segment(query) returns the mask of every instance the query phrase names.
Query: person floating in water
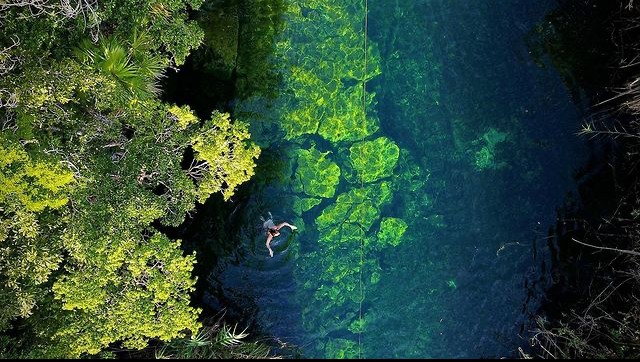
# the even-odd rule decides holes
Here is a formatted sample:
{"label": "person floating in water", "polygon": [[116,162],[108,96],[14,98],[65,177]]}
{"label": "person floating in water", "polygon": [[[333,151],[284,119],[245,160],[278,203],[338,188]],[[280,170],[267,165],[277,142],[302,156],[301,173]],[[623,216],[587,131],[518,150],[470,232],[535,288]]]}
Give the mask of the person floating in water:
{"label": "person floating in water", "polygon": [[263,222],[263,227],[266,233],[266,247],[268,248],[270,256],[273,257],[273,252],[270,246],[270,244],[273,238],[279,236],[280,234],[279,230],[285,226],[289,227],[292,231],[297,229],[297,227],[286,222],[283,222],[277,225],[274,224],[273,219],[270,211],[269,213],[269,219],[265,220],[261,215],[261,219]]}

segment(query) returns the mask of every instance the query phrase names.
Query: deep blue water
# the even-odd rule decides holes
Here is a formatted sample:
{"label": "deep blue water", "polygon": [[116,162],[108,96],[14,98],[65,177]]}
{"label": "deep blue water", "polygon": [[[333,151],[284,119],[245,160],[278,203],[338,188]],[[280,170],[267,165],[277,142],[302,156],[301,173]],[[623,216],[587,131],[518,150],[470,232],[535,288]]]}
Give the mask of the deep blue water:
{"label": "deep blue water", "polygon": [[[332,116],[357,117],[349,104],[332,112],[340,96],[362,86],[356,77],[345,76],[345,69],[363,69],[363,54],[350,51],[365,44],[365,1],[344,1],[304,1],[286,17],[288,28],[280,35],[272,64],[285,77],[277,99],[256,97],[238,101],[236,117],[251,122],[252,136],[261,144],[270,177],[258,174],[248,202],[241,209],[240,247],[211,270],[206,301],[216,306],[232,301],[250,312],[250,321],[269,334],[299,347],[305,357],[443,357],[456,358],[516,356],[518,347],[526,345],[532,317],[549,282],[549,229],[556,224],[556,210],[575,189],[574,175],[588,157],[587,140],[577,137],[585,111],[574,101],[557,71],[543,57],[544,67],[534,61],[527,40],[556,1],[369,0],[367,4],[366,47],[373,50],[367,60],[368,72],[378,64],[380,73],[366,82],[366,92],[375,99],[367,105],[367,119],[377,124],[377,131],[349,139],[331,140],[320,131]],[[392,174],[372,181],[350,179],[349,147],[384,136],[401,150]],[[308,189],[295,186],[302,175],[325,183],[328,175],[303,173],[299,153],[314,149],[324,153],[342,172],[333,196],[309,195]],[[393,187],[386,203],[378,190],[371,194],[375,216],[330,213],[341,195],[367,188],[373,189],[386,182]],[[274,257],[269,257],[259,219],[271,210],[276,223],[288,220],[301,228],[293,234],[287,230],[273,243]],[[314,103],[324,91],[331,106],[315,115],[319,130],[298,132],[292,114]],[[385,218],[401,219],[407,227],[396,246],[369,248],[382,238],[378,233]],[[314,196],[320,204],[302,213],[294,202]],[[316,75],[320,82],[292,80],[296,68]],[[342,218],[327,230],[321,230],[322,214]],[[357,225],[364,233],[356,234],[344,224]],[[360,319],[365,326],[361,331],[353,325]],[[330,84],[333,76],[341,85]],[[382,170],[380,164],[367,169]]]}

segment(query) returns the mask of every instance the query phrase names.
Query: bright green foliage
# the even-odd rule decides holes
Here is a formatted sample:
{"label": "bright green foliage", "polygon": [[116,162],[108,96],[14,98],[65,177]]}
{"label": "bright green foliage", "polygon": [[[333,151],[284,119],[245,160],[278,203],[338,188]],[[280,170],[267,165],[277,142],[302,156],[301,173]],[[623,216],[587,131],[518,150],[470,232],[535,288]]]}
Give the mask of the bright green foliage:
{"label": "bright green foliage", "polygon": [[193,112],[188,105],[183,106],[179,107],[174,105],[169,108],[168,111],[175,120],[178,126],[178,129],[183,130],[192,124],[196,124],[199,120],[193,113]]}
{"label": "bright green foliage", "polygon": [[[123,252],[128,256],[122,260],[110,257],[106,265],[96,264],[92,261],[77,267],[54,284],[53,289],[56,297],[63,302],[63,309],[72,311],[63,318],[67,322],[59,328],[55,335],[54,344],[59,343],[70,356],[78,356],[84,352],[95,354],[113,341],[123,341],[126,348],[138,349],[146,347],[148,338],[157,338],[167,341],[184,335],[184,331],[196,332],[201,326],[195,321],[199,312],[183,301],[187,293],[193,291],[195,280],[191,279],[191,271],[196,260],[193,256],[183,257],[179,242],[173,242],[163,235],[157,233],[145,240],[122,240],[121,246],[129,249]],[[119,266],[111,269],[110,265]]]}
{"label": "bright green foliage", "polygon": [[391,175],[398,160],[400,151],[398,146],[392,141],[385,137],[380,137],[374,140],[355,143],[350,148],[350,158],[352,167],[356,170],[359,180],[366,183],[375,181],[381,178],[387,177]]}
{"label": "bright green foliage", "polygon": [[205,125],[206,130],[192,139],[192,143],[196,160],[201,161],[198,165],[192,167],[189,172],[200,181],[198,191],[198,201],[203,202],[213,193],[222,192],[224,199],[228,200],[233,194],[237,186],[250,179],[254,172],[255,162],[260,153],[260,148],[249,140],[250,136],[246,124],[238,121],[232,123],[229,114],[216,112]]}
{"label": "bright green foliage", "polygon": [[106,120],[96,117],[77,117],[73,110],[77,107],[95,107],[99,110],[116,106],[115,99],[119,99],[116,93],[119,89],[117,82],[111,77],[101,74],[95,74],[88,72],[86,68],[72,59],[64,59],[46,68],[30,67],[18,74],[0,78],[0,88],[7,88],[16,94],[18,105],[16,109],[17,137],[24,139],[31,139],[35,137],[37,130],[45,129],[52,135],[58,136],[69,133],[75,136],[74,140],[81,138],[92,138],[99,134],[106,134],[119,132],[121,127],[110,119]]}
{"label": "bright green foliage", "polygon": [[120,36],[128,36],[141,29],[147,31],[152,41],[151,48],[155,53],[164,53],[178,65],[182,64],[191,50],[197,48],[203,41],[203,32],[194,21],[189,20],[189,9],[197,10],[202,4],[204,0],[104,0],[89,10],[69,12],[69,4],[48,2],[45,7],[47,11],[39,12],[37,17],[30,6],[16,6],[3,9],[4,36],[0,35],[0,44],[6,42],[13,35],[17,35],[22,42],[18,53],[21,59],[30,62],[52,53],[58,56],[77,44],[80,40],[90,33],[98,33],[97,29]]}
{"label": "bright green foliage", "polygon": [[[191,277],[195,255],[183,255],[179,242],[162,235],[153,225],[180,225],[188,212],[214,192],[221,191],[228,199],[236,187],[251,176],[259,149],[251,143],[245,125],[219,113],[203,123],[188,108],[160,103],[153,85],[166,65],[183,63],[190,50],[201,44],[203,31],[189,18],[189,10],[199,7],[203,0],[105,0],[84,19],[45,13],[30,18],[28,8],[12,7],[3,11],[0,49],[4,49],[15,35],[21,43],[10,52],[20,66],[1,75],[0,88],[15,94],[16,108],[0,111],[3,127],[0,137],[0,286],[0,331],[15,317],[24,317],[25,335],[31,336],[28,348],[32,357],[79,357],[97,353],[111,344],[136,349],[147,347],[149,339],[168,341],[198,331],[198,310],[189,306],[195,280]],[[196,160],[186,173],[180,164],[192,146]],[[81,42],[91,34],[98,35],[95,42]],[[23,144],[6,140],[19,139]]]}
{"label": "bright green foliage", "polygon": [[404,220],[396,218],[387,218],[382,219],[380,226],[380,230],[377,235],[379,245],[388,245],[395,246],[399,245],[402,240],[402,237],[408,226]]}
{"label": "bright green foliage", "polygon": [[170,54],[173,61],[178,65],[183,64],[190,51],[196,48],[202,43],[204,35],[202,30],[195,21],[189,20],[189,9],[197,10],[203,4],[204,0],[110,0],[104,4],[101,16],[109,22],[115,22],[118,26],[118,32],[122,34],[132,34],[137,29],[143,29],[147,31],[154,42],[153,49],[158,50],[162,49]]}
{"label": "bright green foliage", "polygon": [[20,144],[12,142],[0,136],[0,281],[0,296],[4,303],[0,311],[0,332],[6,328],[9,321],[18,317],[28,317],[45,292],[42,284],[46,282],[51,272],[56,269],[61,260],[59,233],[60,222],[54,217],[54,210],[63,207],[68,201],[68,195],[73,179],[73,174],[52,162],[33,160]]}
{"label": "bright green foliage", "polygon": [[321,197],[328,198],[333,197],[340,178],[340,169],[328,156],[330,152],[323,153],[312,147],[311,149],[298,151],[297,166],[293,188],[295,192],[301,192],[313,197]]}
{"label": "bright green foliage", "polygon": [[65,205],[68,200],[66,195],[67,187],[73,180],[73,174],[56,164],[32,161],[27,153],[18,145],[10,143],[0,137],[0,204],[12,204],[17,203],[28,212],[39,212],[47,208],[56,209]]}
{"label": "bright green foliage", "polygon": [[485,132],[481,138],[473,142],[474,145],[482,144],[481,149],[475,153],[475,165],[477,170],[494,169],[498,169],[507,165],[502,162],[495,161],[496,147],[499,143],[505,142],[508,138],[508,133],[498,131],[494,128],[490,128],[487,132]]}

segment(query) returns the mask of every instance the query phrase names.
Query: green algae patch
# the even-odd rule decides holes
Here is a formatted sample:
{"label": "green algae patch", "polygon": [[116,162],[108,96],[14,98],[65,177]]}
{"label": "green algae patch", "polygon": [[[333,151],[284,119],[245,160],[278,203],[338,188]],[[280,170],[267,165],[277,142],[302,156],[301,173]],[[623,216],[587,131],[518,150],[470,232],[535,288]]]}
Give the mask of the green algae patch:
{"label": "green algae patch", "polygon": [[506,163],[497,161],[496,158],[496,149],[497,145],[508,140],[509,133],[501,132],[494,128],[490,128],[487,132],[484,133],[482,137],[472,142],[475,145],[482,144],[481,149],[475,153],[475,166],[477,170],[495,169],[499,169],[507,165]]}
{"label": "green algae patch", "polygon": [[330,198],[334,196],[336,187],[340,179],[340,168],[332,161],[327,157],[330,152],[323,153],[312,147],[310,150],[298,150],[297,168],[293,188],[294,192],[304,193],[313,197],[319,197]]}
{"label": "green algae patch", "polygon": [[398,160],[400,153],[399,147],[392,141],[385,137],[380,137],[374,140],[355,143],[350,148],[350,159],[352,168],[356,171],[360,180],[365,183],[372,182],[385,177],[391,176]]}
{"label": "green algae patch", "polygon": [[335,338],[328,341],[325,347],[326,356],[330,359],[352,359],[359,358],[359,348],[357,342],[351,340],[339,338]]}
{"label": "green algae patch", "polygon": [[380,226],[380,230],[377,235],[378,239],[378,243],[381,245],[390,245],[395,247],[400,244],[403,235],[408,227],[406,221],[396,218],[386,217],[382,219]]}
{"label": "green algae patch", "polygon": [[283,121],[281,125],[285,134],[285,138],[289,140],[294,139],[303,135],[316,133],[318,128],[319,120],[323,115],[322,110],[318,107],[312,104],[310,105],[305,105],[295,109],[286,115],[287,120]]}
{"label": "green algae patch", "polygon": [[318,129],[318,133],[324,138],[333,143],[343,141],[355,141],[360,140],[376,132],[379,128],[378,122],[377,118],[365,115],[365,108],[363,108],[363,97],[366,103],[366,109],[373,108],[375,93],[367,92],[365,98],[364,93],[363,86],[360,84],[348,88],[328,98],[327,102],[323,108],[325,108],[324,116]]}
{"label": "green algae patch", "polygon": [[322,200],[317,198],[301,198],[293,195],[293,209],[296,214],[300,215],[321,203]]}
{"label": "green algae patch", "polygon": [[316,220],[317,227],[321,234],[320,240],[342,243],[355,239],[360,240],[379,216],[380,209],[381,205],[391,200],[391,189],[387,182],[368,187],[352,189],[338,196],[335,203],[323,210],[321,215]]}
{"label": "green algae patch", "polygon": [[[423,170],[414,160],[409,151],[401,148],[397,166],[393,175],[394,189],[397,191],[416,193],[425,186],[431,176],[429,170]],[[412,199],[416,195],[411,195]]]}
{"label": "green algae patch", "polygon": [[355,334],[361,333],[365,332],[372,319],[371,315],[367,314],[362,317],[357,318],[349,325],[348,330]]}

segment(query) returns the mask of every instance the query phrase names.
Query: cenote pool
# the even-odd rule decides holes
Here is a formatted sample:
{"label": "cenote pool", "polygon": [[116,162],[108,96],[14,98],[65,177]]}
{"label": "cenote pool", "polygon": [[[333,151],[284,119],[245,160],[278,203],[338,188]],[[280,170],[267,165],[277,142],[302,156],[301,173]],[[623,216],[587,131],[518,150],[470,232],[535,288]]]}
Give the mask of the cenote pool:
{"label": "cenote pool", "polygon": [[[282,81],[276,97],[254,95],[234,102],[233,116],[250,123],[252,136],[263,149],[255,181],[251,182],[250,197],[234,211],[239,246],[209,268],[204,302],[214,306],[237,304],[250,314],[244,319],[269,335],[297,346],[303,357],[385,358],[436,357],[460,358],[517,356],[517,348],[527,344],[531,319],[549,282],[549,229],[556,223],[556,210],[576,188],[575,173],[585,163],[590,151],[586,140],[576,136],[586,112],[571,95],[556,69],[543,57],[535,60],[528,40],[557,1],[375,0],[305,0],[286,2],[283,31],[277,36],[270,64]],[[275,222],[288,221],[300,227],[294,234],[287,229],[273,242],[274,258],[269,258],[260,219],[271,211]],[[204,231],[199,242],[214,242]]]}

